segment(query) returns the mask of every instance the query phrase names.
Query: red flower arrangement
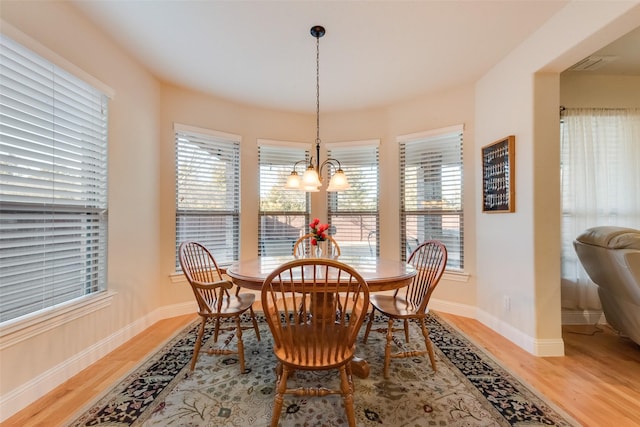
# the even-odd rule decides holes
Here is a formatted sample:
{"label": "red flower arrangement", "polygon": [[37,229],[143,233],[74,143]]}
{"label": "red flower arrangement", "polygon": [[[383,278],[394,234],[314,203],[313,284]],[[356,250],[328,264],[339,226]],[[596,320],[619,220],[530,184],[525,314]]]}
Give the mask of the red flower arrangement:
{"label": "red flower arrangement", "polygon": [[329,224],[320,224],[320,220],[316,217],[309,225],[311,232],[314,236],[311,240],[311,245],[316,246],[318,241],[325,241],[328,236],[327,231],[329,228]]}

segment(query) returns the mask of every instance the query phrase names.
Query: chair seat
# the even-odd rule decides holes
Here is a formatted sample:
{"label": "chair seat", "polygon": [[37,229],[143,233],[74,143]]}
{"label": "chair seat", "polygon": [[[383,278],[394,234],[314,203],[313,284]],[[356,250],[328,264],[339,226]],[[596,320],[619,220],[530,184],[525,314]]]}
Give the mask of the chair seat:
{"label": "chair seat", "polygon": [[[442,242],[435,240],[427,240],[413,250],[407,262],[416,267],[416,275],[409,286],[391,296],[387,295],[370,295],[370,302],[373,306],[362,342],[366,343],[374,321],[376,311],[389,318],[387,327],[374,329],[378,332],[385,333],[386,337],[384,370],[383,370],[384,378],[388,378],[390,362],[392,358],[413,358],[419,355],[428,354],[434,371],[436,370],[435,355],[426,324],[426,315],[428,311],[428,303],[432,293],[439,282],[445,270],[447,261],[447,250]],[[407,351],[398,345],[400,351],[392,354],[392,345],[395,341],[393,332],[404,330],[405,342],[409,342],[409,319],[414,319],[420,327],[425,343],[426,351]],[[395,320],[401,320],[404,328],[398,329],[393,326]]]}
{"label": "chair seat", "polygon": [[[314,325],[294,325],[282,328],[280,335],[291,334],[293,339],[291,347],[284,348],[276,346],[274,350],[276,356],[281,362],[300,369],[311,370],[321,370],[332,369],[344,364],[353,358],[355,349],[355,343],[349,348],[345,348],[344,344],[348,339],[349,329],[343,326],[334,324]],[[316,346],[310,345],[320,333],[331,338],[323,341],[322,346]]]}
{"label": "chair seat", "polygon": [[396,318],[405,318],[414,317],[418,314],[417,311],[418,307],[416,305],[402,297],[398,296],[382,295],[370,295],[370,303],[380,312],[388,316]]}
{"label": "chair seat", "polygon": [[218,313],[216,306],[211,307],[213,311],[212,313],[202,312],[199,314],[205,315],[209,315],[232,316],[245,311],[249,309],[255,301],[255,294],[241,293],[236,296],[234,295],[224,299]]}
{"label": "chair seat", "polygon": [[[319,397],[335,394],[342,395],[347,422],[350,427],[356,427],[354,403],[354,386],[350,364],[354,356],[356,338],[367,312],[370,294],[365,279],[353,268],[336,260],[321,258],[302,258],[282,264],[272,271],[263,282],[261,300],[263,310],[274,340],[273,350],[278,362],[276,368],[276,386],[270,427],[278,427],[285,395]],[[308,387],[289,387],[287,381],[297,370],[309,371],[338,370],[340,380],[340,387],[320,381]]]}
{"label": "chair seat", "polygon": [[[222,348],[213,348],[213,346],[204,351],[209,354],[223,355],[238,354],[240,373],[245,373],[244,344],[242,338],[242,331],[251,327],[242,325],[241,315],[248,310],[257,339],[260,340],[260,334],[258,324],[252,306],[255,300],[255,295],[250,293],[239,294],[240,288],[236,288],[235,296],[228,291],[234,287],[232,282],[225,279],[212,254],[203,244],[195,241],[184,241],[179,248],[179,259],[181,268],[191,287],[198,305],[198,313],[201,319],[198,335],[195,341],[193,355],[189,371],[194,371],[203,343],[205,328],[208,321],[215,321],[213,336],[213,342],[217,344],[220,331],[235,330]],[[236,319],[233,326],[221,325],[221,320],[230,318]],[[234,336],[237,341],[236,349],[228,348],[227,345]]]}

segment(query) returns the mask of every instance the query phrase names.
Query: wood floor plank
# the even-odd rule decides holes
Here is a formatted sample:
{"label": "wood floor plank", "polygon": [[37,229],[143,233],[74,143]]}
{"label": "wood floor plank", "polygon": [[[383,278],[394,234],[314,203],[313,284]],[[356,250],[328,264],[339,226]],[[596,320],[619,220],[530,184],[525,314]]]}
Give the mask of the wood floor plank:
{"label": "wood floor plank", "polygon": [[[585,427],[635,427],[640,425],[640,346],[625,338],[620,337],[607,326],[597,329],[592,326],[564,326],[563,333],[566,355],[562,357],[535,357],[475,320],[443,313],[438,313],[498,360],[508,369],[536,389],[550,401],[573,417]],[[159,345],[198,317],[194,315],[187,315],[160,321],[145,331],[4,422],[2,426],[60,426],[106,391],[157,349]]]}

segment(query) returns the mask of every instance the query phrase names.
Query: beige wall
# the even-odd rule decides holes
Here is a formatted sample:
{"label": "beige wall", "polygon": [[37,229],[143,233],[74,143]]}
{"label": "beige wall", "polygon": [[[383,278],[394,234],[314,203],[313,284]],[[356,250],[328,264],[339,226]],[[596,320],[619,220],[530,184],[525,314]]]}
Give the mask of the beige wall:
{"label": "beige wall", "polygon": [[[257,255],[255,232],[257,228],[257,138],[293,141],[315,141],[315,116],[265,110],[235,103],[172,86],[161,84],[65,3],[4,1],[2,5],[3,32],[25,36],[45,46],[110,87],[115,95],[110,103],[109,152],[109,252],[108,287],[114,294],[108,307],[7,346],[0,351],[1,365],[2,418],[8,416],[160,318],[194,310],[191,292],[180,276],[173,278],[175,249],[175,209],[173,124],[178,123],[241,135],[241,260]],[[473,170],[473,86],[468,85],[405,104],[383,109],[322,114],[322,136],[323,142],[344,142],[367,139],[380,139],[382,254],[394,258],[399,258],[398,177],[398,135],[459,124],[465,124],[465,164]],[[453,309],[466,309],[476,303],[473,281],[453,280],[449,285],[445,279],[434,297]],[[467,241],[474,243],[473,211],[465,223]],[[322,215],[324,204],[321,196],[313,195],[314,214]],[[473,251],[467,251],[466,260],[472,274],[475,263]],[[465,185],[473,189],[473,172],[465,175]],[[473,206],[473,191],[468,194],[467,208]]]}
{"label": "beige wall", "polygon": [[476,171],[475,102],[474,85],[467,85],[445,91],[406,103],[389,107],[386,119],[387,132],[380,151],[380,158],[384,160],[385,172],[390,179],[381,178],[381,191],[383,203],[381,209],[382,237],[389,250],[381,254],[389,257],[398,255],[400,251],[398,238],[399,232],[399,189],[398,184],[399,164],[397,136],[403,135],[460,124],[464,126],[463,147],[464,181],[464,270],[467,276],[453,277],[442,280],[434,292],[430,306],[435,310],[442,310],[471,317],[475,317],[476,295],[476,235],[477,231],[475,207],[478,199],[476,191]]}
{"label": "beige wall", "polygon": [[605,108],[640,108],[640,76],[623,76],[593,75],[588,72],[573,72],[560,74],[560,104],[568,108],[592,107]]}
{"label": "beige wall", "polygon": [[160,242],[159,249],[161,253],[159,264],[162,288],[160,305],[169,305],[192,298],[191,290],[180,275],[172,282],[169,276],[175,273],[175,166],[174,159],[175,151],[173,127],[175,123],[224,132],[241,136],[241,250],[240,259],[256,257],[258,252],[256,234],[258,221],[257,204],[259,193],[257,174],[258,170],[257,139],[261,138],[288,141],[308,141],[315,138],[315,116],[270,111],[237,104],[173,86],[164,86],[162,92],[160,131],[160,138],[158,146],[161,173],[157,182],[160,193],[160,208],[157,213],[158,219],[161,226],[158,232]]}
{"label": "beige wall", "polygon": [[[560,72],[634,28],[640,23],[640,7],[637,2],[571,2],[481,79],[476,86],[476,140],[479,147],[510,134],[516,135],[516,212],[512,214],[477,214],[477,297],[478,319],[533,353],[541,355],[562,355],[563,351],[560,326],[560,264],[559,129]],[[476,193],[480,192],[479,170],[476,174]],[[510,299],[510,309],[505,308],[504,299]]]}
{"label": "beige wall", "polygon": [[[501,63],[477,84],[459,87],[384,109],[327,114],[322,121],[322,138],[325,143],[380,138],[382,255],[397,258],[399,249],[397,136],[457,124],[464,124],[465,202],[465,265],[469,278],[446,279],[435,293],[434,307],[461,312],[478,309],[478,318],[534,353],[538,339],[556,345],[559,334],[558,220],[548,220],[560,210],[556,191],[544,193],[543,187],[558,184],[556,171],[541,179],[540,169],[548,157],[557,169],[556,124],[547,109],[558,109],[558,71],[541,69],[570,50],[567,66],[599,47],[592,42],[576,53],[576,43],[607,25],[626,9],[618,4],[606,13],[583,6],[562,15],[557,25],[542,34],[554,38],[551,51],[544,38],[536,38]],[[253,108],[160,83],[64,2],[0,2],[2,19],[111,87],[116,94],[110,104],[109,151],[109,287],[114,293],[111,306],[0,349],[0,411],[5,418],[158,319],[193,310],[192,296],[182,282],[170,279],[174,269],[174,207],[173,122],[237,134],[242,137],[241,260],[256,256],[257,203],[257,138],[303,141],[315,140],[315,117]],[[490,215],[480,214],[478,154],[480,146],[512,133],[516,135],[516,173],[517,213]],[[576,24],[570,17],[586,8],[588,20]],[[512,312],[502,313],[502,296],[511,297]],[[559,33],[568,32],[578,39],[564,42]],[[617,37],[610,31],[602,37],[605,43]],[[319,196],[313,199],[315,206],[321,205]]]}
{"label": "beige wall", "polygon": [[[265,110],[236,104],[176,87],[164,86],[163,91],[161,121],[160,184],[161,262],[165,276],[160,280],[166,287],[161,304],[170,304],[178,298],[190,297],[186,286],[180,279],[172,284],[168,277],[173,271],[175,248],[174,220],[175,216],[174,147],[172,126],[174,122],[241,135],[241,260],[257,256],[257,240],[254,232],[258,227],[257,203],[258,197],[257,139],[264,139],[309,142],[312,149],[315,138],[315,116]],[[408,104],[381,109],[322,114],[321,135],[323,142],[346,143],[359,140],[380,139],[380,149],[381,217],[381,256],[399,259],[399,165],[397,136],[457,124],[466,124],[464,147],[473,147],[473,87],[469,85]],[[472,281],[465,277],[458,280],[444,281],[434,295],[434,299],[443,299],[453,310],[464,311],[475,304],[475,293]],[[323,217],[326,208],[323,194],[312,194],[313,215]],[[474,246],[473,211],[465,220],[465,240]],[[465,254],[466,272],[474,277],[475,257],[472,251]],[[465,163],[473,170],[472,149],[465,149]],[[465,185],[473,189],[473,173],[467,173]],[[464,200],[469,209],[473,206],[473,194]]]}
{"label": "beige wall", "polygon": [[110,104],[109,147],[109,208],[108,287],[114,294],[111,305],[75,320],[64,323],[64,317],[43,324],[53,329],[8,346],[4,340],[0,354],[0,391],[3,417],[37,393],[45,392],[78,368],[94,361],[152,321],[150,314],[159,307],[160,298],[156,292],[159,280],[159,267],[158,211],[160,190],[158,186],[158,157],[160,87],[153,77],[63,2],[24,2],[2,1],[1,6],[2,31],[31,46],[29,40],[20,38],[20,32],[54,52],[111,88],[114,96]]}

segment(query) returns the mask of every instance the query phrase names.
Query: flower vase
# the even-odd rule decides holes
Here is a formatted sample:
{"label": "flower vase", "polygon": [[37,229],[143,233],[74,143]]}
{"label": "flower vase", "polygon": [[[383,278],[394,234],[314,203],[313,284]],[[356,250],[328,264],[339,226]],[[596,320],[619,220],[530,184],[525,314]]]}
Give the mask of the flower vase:
{"label": "flower vase", "polygon": [[316,257],[319,258],[329,258],[328,243],[327,239],[323,241],[317,241],[316,250]]}

